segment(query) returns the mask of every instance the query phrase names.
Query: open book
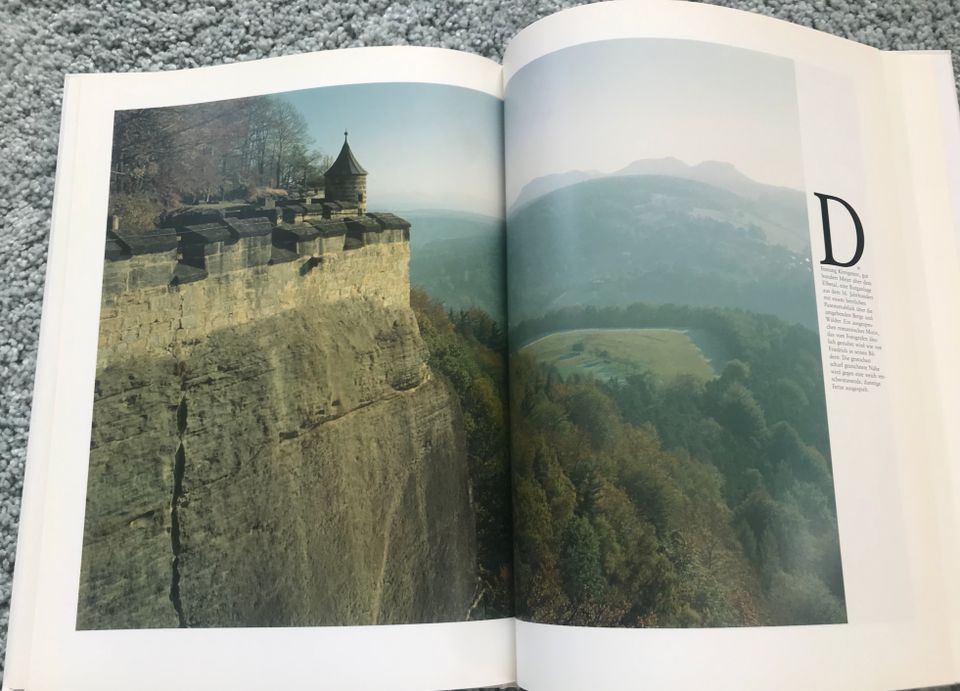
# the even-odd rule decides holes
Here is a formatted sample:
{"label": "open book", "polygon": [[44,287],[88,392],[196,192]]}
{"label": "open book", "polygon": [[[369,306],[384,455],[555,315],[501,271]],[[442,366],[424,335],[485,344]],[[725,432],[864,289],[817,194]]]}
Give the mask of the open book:
{"label": "open book", "polygon": [[517,684],[533,691],[596,688],[905,688],[960,682],[960,393],[956,352],[960,306],[960,122],[948,53],[890,54],[757,15],[683,3],[609,3],[560,12],[516,36],[502,65],[467,54],[419,47],[345,50],[178,72],[68,77],[4,689],[441,689]]}

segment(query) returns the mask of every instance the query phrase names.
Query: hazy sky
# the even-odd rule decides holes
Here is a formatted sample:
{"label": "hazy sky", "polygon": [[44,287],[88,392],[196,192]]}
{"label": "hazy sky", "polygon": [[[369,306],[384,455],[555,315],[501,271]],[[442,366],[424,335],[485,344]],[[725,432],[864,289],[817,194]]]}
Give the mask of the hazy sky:
{"label": "hazy sky", "polygon": [[542,175],[578,170],[615,171],[638,159],[674,157],[693,165],[710,159],[732,163],[743,173],[760,182],[803,189],[799,126],[793,65],[789,60],[746,50],[700,42],[659,39],[627,39],[584,44],[549,54],[525,66],[507,85],[506,123],[508,159],[507,200],[510,204],[525,184]]}
{"label": "hazy sky", "polygon": [[344,129],[348,130],[351,150],[368,173],[369,209],[386,211],[419,208],[447,208],[501,217],[503,212],[502,165],[502,102],[487,94],[463,88],[423,83],[387,83],[328,87],[287,93],[278,96],[297,107],[307,121],[310,134],[321,151],[336,157],[342,146]]}

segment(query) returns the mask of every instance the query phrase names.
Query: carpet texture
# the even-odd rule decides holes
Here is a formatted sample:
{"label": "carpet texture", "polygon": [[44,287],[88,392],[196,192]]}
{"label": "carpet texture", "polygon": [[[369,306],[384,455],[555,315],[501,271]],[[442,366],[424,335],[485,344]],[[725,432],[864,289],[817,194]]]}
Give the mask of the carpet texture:
{"label": "carpet texture", "polygon": [[[113,0],[24,2],[0,0],[0,170],[0,411],[0,658],[4,650],[41,305],[63,83],[65,73],[152,70],[193,67],[339,47],[402,44],[448,47],[499,59],[509,38],[529,23],[579,2],[547,0],[389,2],[385,0],[263,2],[259,0],[163,0],[152,2]],[[863,0],[766,0],[731,0],[722,4],[766,14],[886,49],[953,49],[956,72],[960,47],[960,0]]]}

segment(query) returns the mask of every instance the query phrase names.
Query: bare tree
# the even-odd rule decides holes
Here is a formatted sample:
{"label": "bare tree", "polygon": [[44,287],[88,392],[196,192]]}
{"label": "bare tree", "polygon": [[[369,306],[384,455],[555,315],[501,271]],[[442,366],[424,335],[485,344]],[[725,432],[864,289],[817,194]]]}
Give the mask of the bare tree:
{"label": "bare tree", "polygon": [[272,125],[272,141],[273,157],[275,168],[275,187],[283,186],[283,168],[298,152],[296,147],[304,148],[307,127],[304,118],[292,105],[284,101],[275,101]]}
{"label": "bare tree", "polygon": [[112,194],[141,195],[168,209],[182,201],[209,201],[216,196],[222,199],[229,194],[245,194],[248,188],[272,184],[276,187],[303,186],[320,176],[323,164],[330,158],[310,148],[311,143],[304,118],[290,103],[273,97],[252,98],[168,108],[118,112],[115,123],[111,184]]}

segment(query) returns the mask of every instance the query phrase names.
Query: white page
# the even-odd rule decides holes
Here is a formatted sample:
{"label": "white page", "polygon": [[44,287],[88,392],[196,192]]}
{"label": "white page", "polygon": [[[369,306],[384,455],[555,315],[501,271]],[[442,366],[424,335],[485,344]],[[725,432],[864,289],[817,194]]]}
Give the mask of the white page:
{"label": "white page", "polygon": [[[901,127],[906,133],[902,155],[909,163],[910,194],[913,202],[910,214],[918,223],[915,237],[918,269],[927,287],[925,304],[930,347],[934,352],[941,399],[940,423],[945,431],[944,462],[936,467],[941,536],[946,581],[956,583],[960,576],[957,545],[960,541],[960,513],[957,509],[960,492],[960,476],[958,472],[958,430],[953,423],[960,414],[960,390],[956,384],[960,378],[954,355],[960,328],[960,273],[957,266],[960,261],[960,166],[960,127],[950,52],[929,52],[886,55],[891,86],[891,111],[901,113]],[[954,626],[951,631],[955,678],[960,678],[960,633]],[[955,623],[960,615],[960,600],[954,598],[946,605],[948,618]]]}
{"label": "white page", "polygon": [[[566,49],[619,39],[650,42],[693,41],[748,50],[787,60],[796,88],[802,168],[818,302],[824,304],[823,271],[816,262],[825,257],[817,192],[843,197],[858,211],[867,240],[858,268],[872,278],[874,322],[882,347],[871,363],[886,377],[880,386],[862,392],[831,386],[831,372],[824,371],[845,598],[846,624],[720,628],[591,628],[518,622],[518,682],[529,689],[624,688],[689,688],[707,683],[711,688],[903,688],[956,682],[950,622],[955,601],[951,581],[955,534],[943,486],[947,465],[941,403],[926,305],[930,297],[913,236],[929,227],[932,248],[952,219],[942,200],[923,224],[911,204],[911,170],[925,166],[924,158],[908,161],[903,115],[893,109],[904,96],[890,74],[899,59],[860,45],[759,16],[685,3],[621,3],[582,7],[547,18],[517,36],[505,56],[507,205],[536,177],[592,168],[569,161],[589,161],[604,134],[617,134],[618,121],[600,116],[569,130],[560,142],[511,124],[514,93],[534,87],[519,78],[540,59],[556,59]],[[576,97],[564,91],[566,73],[538,80],[544,113],[577,108]],[[948,79],[925,74],[938,88],[936,96],[912,102],[909,119],[937,121]],[[610,173],[631,161],[629,132],[622,132],[624,155],[611,146],[607,167],[591,166],[600,173]],[[637,71],[670,73],[669,60],[646,65],[638,56]],[[938,271],[940,285],[954,285],[956,266],[947,262]],[[701,112],[704,142],[711,140],[711,100]],[[819,331],[825,364],[829,350],[828,331],[821,306]],[[762,180],[762,166],[746,159],[739,161],[739,170]],[[854,248],[847,218],[845,246],[835,245],[837,257],[849,257]],[[929,178],[943,184],[946,167],[934,161]],[[666,157],[653,135],[649,158]],[[602,106],[617,114],[618,98],[607,98]],[[563,248],[544,247],[545,257],[560,256]],[[650,99],[673,97],[668,90],[651,92]],[[761,79],[756,72],[742,71],[741,80]],[[689,113],[679,113],[677,127],[688,125]],[[690,165],[701,159],[674,153]],[[764,141],[768,134],[759,124],[755,135]],[[665,123],[663,139],[669,141],[670,123]],[[543,130],[558,126],[548,117]]]}
{"label": "white page", "polygon": [[[6,666],[4,689],[207,688],[448,688],[506,683],[514,678],[513,619],[415,625],[276,628],[77,630],[77,605],[100,303],[114,111],[123,109],[161,107],[336,85],[410,82],[455,86],[501,99],[501,70],[496,63],[465,54],[434,49],[376,48],[311,54],[181,72],[70,76],[67,81],[48,271]],[[493,178],[471,191],[492,209],[501,208],[502,181]]]}

